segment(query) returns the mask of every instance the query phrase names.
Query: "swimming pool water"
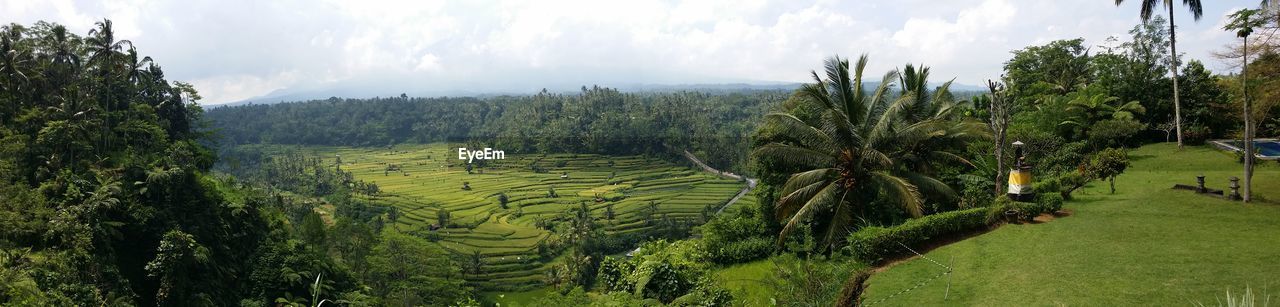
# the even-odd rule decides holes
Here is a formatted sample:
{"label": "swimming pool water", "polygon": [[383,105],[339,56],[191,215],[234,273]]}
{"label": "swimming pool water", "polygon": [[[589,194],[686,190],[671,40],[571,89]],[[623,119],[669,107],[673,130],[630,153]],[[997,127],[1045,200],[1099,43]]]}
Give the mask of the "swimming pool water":
{"label": "swimming pool water", "polygon": [[1266,156],[1280,157],[1280,142],[1272,141],[1255,141],[1254,143],[1256,147],[1259,154]]}
{"label": "swimming pool water", "polygon": [[[1260,155],[1267,157],[1280,157],[1280,141],[1275,141],[1268,140],[1264,141],[1254,141],[1255,148]],[[1243,148],[1241,141],[1228,141],[1227,144],[1237,148]]]}

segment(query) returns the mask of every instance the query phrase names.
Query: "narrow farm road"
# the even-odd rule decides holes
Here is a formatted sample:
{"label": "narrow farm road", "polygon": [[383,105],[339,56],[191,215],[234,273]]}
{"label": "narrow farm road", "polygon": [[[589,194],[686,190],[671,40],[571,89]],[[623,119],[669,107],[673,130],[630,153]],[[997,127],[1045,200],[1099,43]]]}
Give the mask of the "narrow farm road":
{"label": "narrow farm road", "polygon": [[682,154],[690,161],[704,170],[715,175],[736,180],[744,180],[747,182],[747,186],[745,187],[725,204],[717,210],[716,215],[720,214],[727,208],[743,197],[755,187],[757,183],[757,179],[753,178],[745,178],[744,176],[718,170],[704,163],[694,155],[686,150],[681,150]]}

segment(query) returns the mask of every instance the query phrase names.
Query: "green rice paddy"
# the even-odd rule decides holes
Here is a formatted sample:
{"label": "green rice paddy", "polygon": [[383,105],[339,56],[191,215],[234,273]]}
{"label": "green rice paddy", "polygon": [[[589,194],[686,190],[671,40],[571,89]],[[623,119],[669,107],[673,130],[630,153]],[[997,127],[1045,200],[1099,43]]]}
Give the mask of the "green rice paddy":
{"label": "green rice paddy", "polygon": [[[457,146],[438,143],[423,145],[398,145],[392,148],[300,147],[301,152],[330,161],[341,159],[341,168],[360,180],[377,184],[381,191],[377,196],[354,195],[359,199],[396,207],[398,212],[393,227],[403,232],[429,234],[440,210],[449,211],[451,227],[435,230],[441,246],[466,258],[478,250],[483,258],[483,274],[468,274],[467,278],[476,288],[510,290],[535,288],[542,285],[543,271],[556,261],[540,258],[537,245],[551,236],[551,232],[536,226],[539,220],[548,220],[586,204],[608,235],[642,233],[655,225],[645,220],[666,217],[697,223],[708,206],[718,209],[747,185],[743,182],[720,178],[697,169],[646,156],[610,156],[587,154],[507,154],[504,160],[488,160],[474,166],[469,174],[465,160],[458,160]],[[734,204],[735,208],[755,202],[755,198],[749,194]],[[509,197],[505,210],[500,203],[499,194]],[[606,217],[610,205],[614,213],[612,220]]]}

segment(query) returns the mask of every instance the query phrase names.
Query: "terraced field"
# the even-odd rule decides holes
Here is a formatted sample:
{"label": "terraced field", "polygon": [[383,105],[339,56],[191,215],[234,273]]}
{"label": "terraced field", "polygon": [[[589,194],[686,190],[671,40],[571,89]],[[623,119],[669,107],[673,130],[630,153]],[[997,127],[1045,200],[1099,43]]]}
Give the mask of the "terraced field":
{"label": "terraced field", "polygon": [[[700,223],[702,212],[709,206],[718,209],[747,185],[742,181],[720,178],[699,170],[644,156],[607,156],[584,154],[507,154],[504,160],[490,160],[468,172],[463,161],[458,159],[457,146],[431,145],[400,145],[390,148],[302,147],[304,153],[321,157],[327,162],[341,159],[341,168],[360,180],[376,183],[382,192],[376,196],[357,196],[364,199],[397,207],[396,230],[421,234],[431,233],[430,226],[437,223],[439,210],[446,210],[450,217],[449,227],[435,231],[442,246],[467,258],[478,250],[483,258],[483,274],[467,276],[473,286],[483,289],[520,289],[541,286],[544,269],[556,262],[540,258],[537,245],[552,234],[536,226],[539,221],[553,218],[586,203],[601,226],[611,235],[643,232],[655,226],[650,220],[665,217]],[[730,210],[756,201],[750,196],[737,201]],[[499,194],[509,197],[506,209],[500,205]],[[614,215],[611,220],[606,217],[611,205]]]}

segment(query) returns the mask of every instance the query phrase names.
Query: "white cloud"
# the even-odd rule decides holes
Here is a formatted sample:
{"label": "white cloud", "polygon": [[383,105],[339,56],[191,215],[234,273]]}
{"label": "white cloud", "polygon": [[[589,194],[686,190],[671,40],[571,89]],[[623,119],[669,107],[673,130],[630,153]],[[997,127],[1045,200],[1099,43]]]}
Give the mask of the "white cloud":
{"label": "white cloud", "polygon": [[421,71],[439,71],[441,68],[438,57],[430,53],[426,53],[421,56],[414,70]]}
{"label": "white cloud", "polygon": [[199,90],[204,103],[238,101],[268,94],[274,91],[284,89],[298,81],[298,74],[294,72],[282,72],[267,76],[260,76],[243,74],[231,75],[224,75],[208,78],[192,80],[191,84]]}
{"label": "white cloud", "polygon": [[[932,65],[934,82],[956,77],[959,82],[973,84],[998,76],[1010,50],[1058,39],[1083,37],[1095,46],[1108,36],[1127,37],[1126,31],[1137,22],[1137,7],[1129,2],[1118,8],[1108,1],[1066,3],[1050,0],[975,0],[953,1],[905,0],[893,3],[743,0],[601,1],[569,0],[533,1],[455,1],[427,0],[324,1],[286,0],[265,2],[205,0],[160,3],[150,0],[110,0],[103,2],[59,0],[0,0],[0,19],[24,23],[46,20],[64,23],[77,33],[86,33],[95,21],[105,17],[114,20],[120,38],[131,40],[163,66],[171,80],[192,80],[210,103],[236,101],[280,90],[340,85],[377,84],[398,92],[505,91],[598,84],[653,83],[699,83],[737,81],[807,81],[809,70],[820,68],[821,60],[836,53],[850,58],[866,52],[872,59],[867,72],[874,76],[909,62]],[[1231,38],[1214,27],[1226,5],[1206,2],[1206,21],[1180,23],[1179,49],[1193,58],[1203,58]]]}
{"label": "white cloud", "polygon": [[907,20],[902,29],[894,33],[893,40],[900,47],[922,59],[945,62],[963,55],[958,49],[973,46],[978,43],[998,42],[1007,29],[1018,10],[1005,0],[987,0],[978,6],[962,10],[952,22],[938,18],[911,18]]}

